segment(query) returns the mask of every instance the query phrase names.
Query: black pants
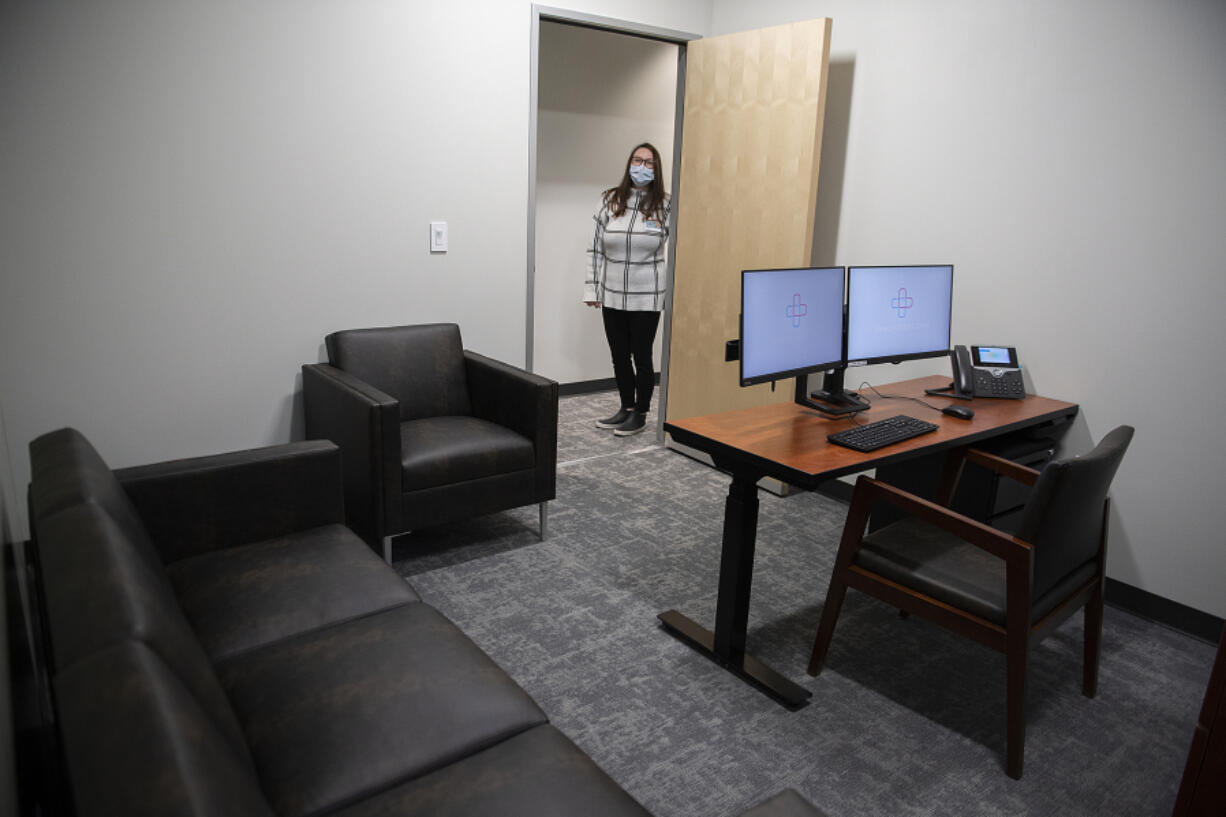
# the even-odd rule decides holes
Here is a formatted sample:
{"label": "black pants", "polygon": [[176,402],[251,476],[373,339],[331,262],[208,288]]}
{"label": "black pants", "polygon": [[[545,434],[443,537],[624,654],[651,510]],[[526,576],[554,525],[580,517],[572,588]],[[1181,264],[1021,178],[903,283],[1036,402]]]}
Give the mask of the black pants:
{"label": "black pants", "polygon": [[606,335],[611,353],[615,379],[623,408],[631,408],[640,413],[648,413],[653,392],[655,376],[652,359],[653,347],[661,313],[657,311],[629,311],[603,307],[601,311]]}

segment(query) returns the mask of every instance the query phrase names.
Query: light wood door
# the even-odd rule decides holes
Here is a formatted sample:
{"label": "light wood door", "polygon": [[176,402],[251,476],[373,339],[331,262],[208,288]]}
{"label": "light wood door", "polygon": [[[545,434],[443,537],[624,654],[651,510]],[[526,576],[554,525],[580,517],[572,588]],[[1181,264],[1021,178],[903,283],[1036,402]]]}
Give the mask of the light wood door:
{"label": "light wood door", "polygon": [[819,19],[698,40],[688,43],[680,179],[675,227],[676,235],[666,410],[668,420],[789,400],[794,396],[790,380],[771,393],[769,385],[740,388],[737,363],[724,361],[725,341],[738,336],[741,269],[810,266],[831,33],[831,19]]}

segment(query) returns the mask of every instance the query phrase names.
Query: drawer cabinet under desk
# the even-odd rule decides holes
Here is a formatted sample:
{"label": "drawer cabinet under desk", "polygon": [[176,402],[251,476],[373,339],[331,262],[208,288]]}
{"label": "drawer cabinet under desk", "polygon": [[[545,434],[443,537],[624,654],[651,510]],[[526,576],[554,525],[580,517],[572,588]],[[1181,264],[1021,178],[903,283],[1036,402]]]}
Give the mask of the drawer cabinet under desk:
{"label": "drawer cabinet under desk", "polygon": [[[1030,488],[975,463],[967,462],[964,466],[950,507],[958,512],[1002,530],[1010,531],[1020,517],[1020,512],[1029,498]],[[979,443],[977,448],[1039,471],[1054,456],[1060,441],[1071,421],[1066,420],[1023,430]],[[876,478],[921,497],[934,500],[945,461],[945,454],[936,454],[876,468]],[[868,529],[875,530],[899,519],[899,514],[890,509],[885,508],[873,512]]]}

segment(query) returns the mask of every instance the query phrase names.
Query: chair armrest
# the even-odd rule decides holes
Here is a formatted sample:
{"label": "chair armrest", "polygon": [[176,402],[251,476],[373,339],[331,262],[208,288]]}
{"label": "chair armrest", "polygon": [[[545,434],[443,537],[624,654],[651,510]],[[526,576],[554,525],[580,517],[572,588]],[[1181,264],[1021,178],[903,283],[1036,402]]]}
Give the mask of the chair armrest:
{"label": "chair armrest", "polygon": [[466,376],[473,415],[516,431],[533,440],[536,455],[537,491],[542,496],[553,497],[556,478],[558,403],[559,387],[554,381],[465,349]]}
{"label": "chair armrest", "polygon": [[168,563],[193,555],[344,521],[340,451],[327,441],[305,441],[283,445],[120,469],[114,473],[133,503],[164,561]]}
{"label": "chair armrest", "polygon": [[557,416],[558,384],[552,380],[465,349],[464,354],[468,389],[473,415],[512,429],[530,438],[537,438],[542,430],[552,429],[556,438]]}
{"label": "chair armrest", "polygon": [[848,526],[852,525],[854,519],[860,519],[860,534],[873,503],[882,502],[896,507],[910,515],[938,527],[1007,562],[1027,558],[1031,544],[939,504],[914,495],[888,484],[862,475],[856,483],[848,516]]}
{"label": "chair armrest", "polygon": [[1039,475],[1037,470],[1019,464],[1015,462],[978,449],[970,449],[965,452],[965,459],[1028,486],[1033,486]]}
{"label": "chair armrest", "polygon": [[399,532],[401,480],[401,450],[399,424],[399,404],[397,400],[353,375],[327,364],[307,364],[302,367],[306,438],[330,440],[340,448],[347,522],[360,534],[374,542],[391,533]]}

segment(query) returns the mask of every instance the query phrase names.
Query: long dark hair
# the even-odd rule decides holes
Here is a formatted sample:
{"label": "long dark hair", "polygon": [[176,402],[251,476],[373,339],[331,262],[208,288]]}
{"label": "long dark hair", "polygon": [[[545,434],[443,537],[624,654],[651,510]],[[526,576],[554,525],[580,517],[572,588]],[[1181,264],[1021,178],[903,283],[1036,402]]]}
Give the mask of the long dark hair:
{"label": "long dark hair", "polygon": [[619,185],[603,192],[603,200],[613,217],[624,215],[631,192],[635,187],[629,173],[633,156],[641,148],[650,149],[654,166],[654,178],[648,185],[640,201],[639,211],[648,216],[663,220],[666,195],[663,180],[663,167],[659,152],[654,145],[644,142],[633,148],[626,161],[622,179]]}

